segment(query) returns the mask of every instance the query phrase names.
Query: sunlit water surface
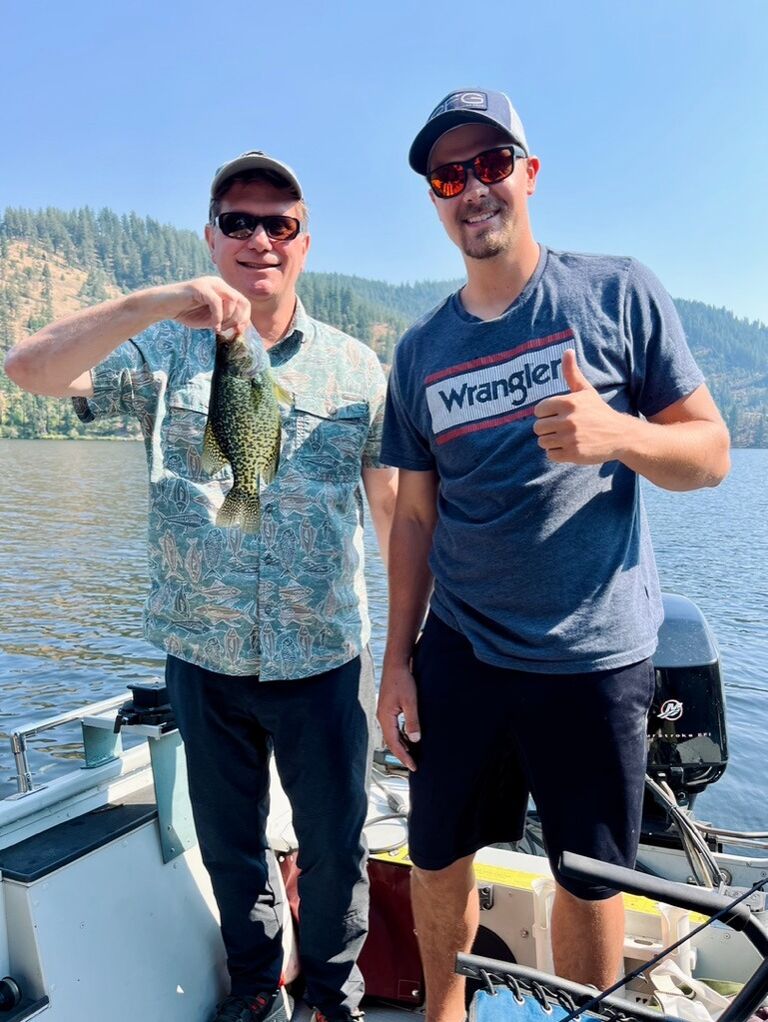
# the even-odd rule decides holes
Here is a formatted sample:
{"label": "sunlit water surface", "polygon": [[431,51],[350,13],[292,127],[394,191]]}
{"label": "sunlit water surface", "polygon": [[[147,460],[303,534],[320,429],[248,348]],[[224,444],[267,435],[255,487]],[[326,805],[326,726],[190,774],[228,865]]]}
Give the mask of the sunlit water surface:
{"label": "sunlit water surface", "polygon": [[[141,638],[141,603],[146,584],[145,545],[146,492],[144,450],[142,444],[100,441],[0,441],[0,476],[4,482],[0,540],[0,798],[16,788],[7,734],[18,725],[122,692],[130,681],[156,676],[162,671],[163,656]],[[719,643],[726,686],[731,759],[724,778],[700,798],[697,813],[730,828],[768,829],[768,758],[765,747],[768,728],[768,450],[736,450],[731,475],[719,489],[676,495],[646,485],[645,494],[663,586],[692,598],[706,615]],[[80,753],[79,728],[69,725],[34,739],[29,759],[37,784],[69,768]],[[373,649],[379,661],[383,646],[386,605],[384,574],[372,537],[368,536],[368,581],[374,627]],[[584,748],[599,770],[599,750]]]}

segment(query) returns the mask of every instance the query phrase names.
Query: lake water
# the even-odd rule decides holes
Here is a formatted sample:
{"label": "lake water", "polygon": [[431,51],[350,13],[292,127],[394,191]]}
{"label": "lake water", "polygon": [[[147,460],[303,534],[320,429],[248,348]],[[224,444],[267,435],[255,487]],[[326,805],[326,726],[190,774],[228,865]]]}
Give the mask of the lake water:
{"label": "lake water", "polygon": [[[0,441],[0,478],[5,479],[0,532],[0,798],[17,790],[7,735],[15,726],[124,691],[127,683],[161,674],[163,656],[141,638],[141,603],[146,586],[145,547],[146,486],[143,444],[99,441]],[[718,639],[725,678],[731,758],[725,776],[699,799],[696,814],[731,828],[768,829],[768,759],[765,736],[768,731],[768,450],[735,450],[731,475],[719,489],[675,495],[646,485],[645,494],[663,587],[686,595],[700,606]],[[32,744],[30,761],[37,784],[69,768],[80,753],[78,726],[40,735]],[[373,650],[380,661],[384,637],[386,594],[383,569],[369,537],[368,579],[374,625]]]}

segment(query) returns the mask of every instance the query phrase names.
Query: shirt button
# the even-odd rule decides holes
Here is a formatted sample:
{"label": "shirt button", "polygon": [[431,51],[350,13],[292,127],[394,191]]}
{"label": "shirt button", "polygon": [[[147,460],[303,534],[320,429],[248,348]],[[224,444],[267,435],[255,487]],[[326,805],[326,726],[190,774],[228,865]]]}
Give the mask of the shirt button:
{"label": "shirt button", "polygon": [[264,563],[270,565],[275,563],[275,558],[274,556],[270,554],[266,554],[264,557]]}

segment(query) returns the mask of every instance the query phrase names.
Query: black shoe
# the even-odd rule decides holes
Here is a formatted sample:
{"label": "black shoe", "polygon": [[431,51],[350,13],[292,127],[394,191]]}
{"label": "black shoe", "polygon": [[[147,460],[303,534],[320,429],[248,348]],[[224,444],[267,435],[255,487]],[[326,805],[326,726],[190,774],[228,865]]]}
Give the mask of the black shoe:
{"label": "black shoe", "polygon": [[293,1009],[293,1002],[283,987],[271,993],[262,993],[251,995],[230,995],[218,1006],[217,1011],[211,1022],[289,1022]]}
{"label": "black shoe", "polygon": [[359,1009],[351,1012],[344,1012],[335,1015],[331,1018],[318,1009],[314,1009],[309,1022],[364,1022],[365,1017],[363,1012]]}

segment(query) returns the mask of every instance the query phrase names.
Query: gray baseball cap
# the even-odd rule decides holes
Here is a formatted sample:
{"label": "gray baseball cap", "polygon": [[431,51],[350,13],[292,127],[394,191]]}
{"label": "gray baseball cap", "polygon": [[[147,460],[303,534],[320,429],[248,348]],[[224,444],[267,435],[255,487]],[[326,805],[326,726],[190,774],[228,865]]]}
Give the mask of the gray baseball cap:
{"label": "gray baseball cap", "polygon": [[224,183],[230,178],[254,170],[260,170],[271,171],[284,179],[295,193],[298,199],[303,199],[303,192],[297,176],[291,167],[261,151],[254,150],[242,154],[218,168],[211,185],[211,199],[215,198]]}
{"label": "gray baseball cap", "polygon": [[429,155],[437,140],[446,132],[465,123],[488,123],[498,128],[508,136],[508,140],[520,146],[528,156],[530,152],[521,120],[505,93],[478,89],[465,89],[453,92],[444,98],[432,112],[412,143],[409,153],[409,163],[413,170],[422,175],[427,175]]}

